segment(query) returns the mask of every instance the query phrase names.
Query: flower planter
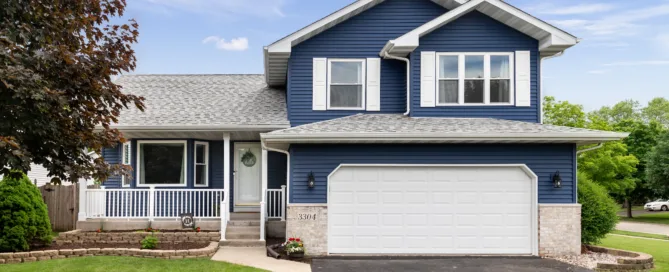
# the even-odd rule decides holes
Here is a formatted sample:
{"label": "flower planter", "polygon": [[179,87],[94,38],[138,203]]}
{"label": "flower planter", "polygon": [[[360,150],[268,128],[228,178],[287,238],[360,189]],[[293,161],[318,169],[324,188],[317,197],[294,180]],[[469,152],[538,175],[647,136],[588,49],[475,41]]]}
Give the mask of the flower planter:
{"label": "flower planter", "polygon": [[299,252],[301,253],[292,253],[289,255],[288,256],[289,259],[294,260],[300,259],[304,258],[304,252]]}

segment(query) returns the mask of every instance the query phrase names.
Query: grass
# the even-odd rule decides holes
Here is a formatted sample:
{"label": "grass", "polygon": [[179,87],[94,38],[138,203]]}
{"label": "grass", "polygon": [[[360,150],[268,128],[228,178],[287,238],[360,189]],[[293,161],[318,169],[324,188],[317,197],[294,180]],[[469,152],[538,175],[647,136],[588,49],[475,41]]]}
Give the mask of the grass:
{"label": "grass", "polygon": [[174,260],[127,257],[100,256],[98,257],[84,257],[17,264],[6,264],[2,265],[2,272],[50,271],[59,272],[82,271],[100,272],[105,271],[120,271],[162,272],[173,271],[186,272],[191,271],[195,272],[212,271],[239,272],[254,272],[263,270],[222,262],[212,261],[206,258]]}
{"label": "grass", "polygon": [[669,242],[634,238],[609,235],[601,241],[600,245],[606,247],[631,251],[647,253],[653,256],[656,268],[654,272],[669,272],[669,247]]}
{"label": "grass", "polygon": [[[632,210],[635,211],[640,211],[644,210],[644,206],[632,206]],[[620,208],[619,212],[626,212],[627,210],[627,208]]]}
{"label": "grass", "polygon": [[610,233],[615,234],[623,235],[639,237],[650,238],[666,240],[669,240],[669,236],[665,235],[653,234],[644,233],[627,231],[619,230],[614,230]]}
{"label": "grass", "polygon": [[632,218],[628,218],[625,216],[619,216],[620,220],[625,221],[637,222],[646,223],[665,224],[669,225],[669,212],[655,212],[653,213],[648,213],[640,215],[637,215]]}

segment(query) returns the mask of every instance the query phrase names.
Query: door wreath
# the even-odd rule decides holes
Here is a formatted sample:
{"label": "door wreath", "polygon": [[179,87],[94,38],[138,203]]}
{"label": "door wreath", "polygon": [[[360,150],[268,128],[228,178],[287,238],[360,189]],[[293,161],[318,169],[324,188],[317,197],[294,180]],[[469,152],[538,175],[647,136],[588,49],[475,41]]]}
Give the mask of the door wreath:
{"label": "door wreath", "polygon": [[246,150],[246,152],[242,155],[241,160],[242,163],[247,167],[251,167],[255,165],[257,160],[255,155],[250,151],[252,150]]}

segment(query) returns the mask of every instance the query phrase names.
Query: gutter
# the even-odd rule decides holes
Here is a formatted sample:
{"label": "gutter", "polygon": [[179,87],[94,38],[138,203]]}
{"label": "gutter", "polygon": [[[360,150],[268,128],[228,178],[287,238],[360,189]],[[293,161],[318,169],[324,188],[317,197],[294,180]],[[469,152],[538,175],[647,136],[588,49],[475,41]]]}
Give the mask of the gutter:
{"label": "gutter", "polygon": [[267,130],[277,130],[290,128],[290,125],[185,125],[175,125],[153,126],[122,126],[110,126],[110,128],[125,131],[244,131]]}
{"label": "gutter", "polygon": [[406,112],[402,115],[407,116],[408,116],[410,112],[411,108],[410,107],[410,77],[411,71],[410,60],[407,58],[399,57],[390,55],[388,52],[394,45],[391,46],[391,48],[387,48],[387,44],[382,50],[381,54],[380,55],[385,59],[391,59],[398,60],[406,62],[406,86],[407,90],[406,93],[407,97],[406,108]]}
{"label": "gutter", "polygon": [[577,156],[583,153],[591,151],[602,148],[603,147],[603,143],[599,143],[597,146],[581,150],[580,150],[576,152]]}

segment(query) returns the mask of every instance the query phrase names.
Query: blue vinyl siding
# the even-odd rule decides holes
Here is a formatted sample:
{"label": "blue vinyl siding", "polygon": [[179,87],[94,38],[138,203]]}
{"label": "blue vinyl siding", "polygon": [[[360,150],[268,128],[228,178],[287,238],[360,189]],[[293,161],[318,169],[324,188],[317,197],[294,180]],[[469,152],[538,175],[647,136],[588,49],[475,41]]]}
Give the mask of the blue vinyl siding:
{"label": "blue vinyl siding", "polygon": [[[102,156],[107,163],[112,164],[121,164],[122,144],[118,144],[114,147],[110,148],[104,148],[102,151]],[[116,188],[121,187],[121,176],[110,176],[102,185],[112,188]]]}
{"label": "blue vinyl siding", "polygon": [[[292,145],[290,149],[291,153],[291,170],[290,203],[326,203],[327,193],[327,177],[339,164],[525,164],[539,176],[539,203],[575,203],[575,144],[538,144],[512,145],[489,145]],[[559,170],[563,181],[563,187],[558,189],[553,188],[552,175]],[[316,187],[310,190],[306,184],[308,175],[312,170],[316,179]]]}
{"label": "blue vinyl siding", "polygon": [[[312,111],[312,80],[313,58],[378,58],[381,50],[388,40],[394,39],[448,11],[430,0],[388,0],[292,48],[291,56],[288,66],[288,79],[287,83],[288,99],[288,116],[292,126],[347,116],[366,111]],[[381,60],[381,113],[400,113],[406,111],[406,63],[395,60]]]}
{"label": "blue vinyl siding", "polygon": [[[538,50],[538,41],[477,11],[473,11],[429,34],[420,39],[420,45],[410,56],[412,68],[411,83],[411,116],[422,117],[486,117],[531,122],[539,122],[539,103],[540,96],[538,92],[539,57]],[[420,83],[421,63],[420,56],[422,51],[451,52],[514,52],[519,50],[531,52],[531,107],[499,106],[454,106],[420,107]]]}

